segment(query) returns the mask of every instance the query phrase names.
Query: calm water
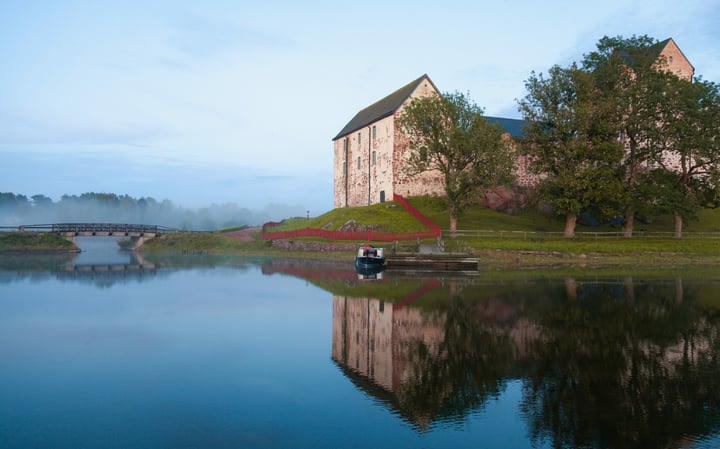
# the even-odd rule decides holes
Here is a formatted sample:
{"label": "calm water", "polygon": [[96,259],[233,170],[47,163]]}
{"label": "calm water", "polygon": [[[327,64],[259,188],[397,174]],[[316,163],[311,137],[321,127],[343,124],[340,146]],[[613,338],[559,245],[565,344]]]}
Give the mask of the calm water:
{"label": "calm water", "polygon": [[387,271],[378,279],[359,279],[348,264],[184,257],[157,265],[122,253],[103,263],[96,257],[33,259],[0,257],[0,447],[5,448],[503,448],[720,448],[720,277],[685,274],[613,277],[592,274],[542,277],[532,273],[485,273],[472,277]]}

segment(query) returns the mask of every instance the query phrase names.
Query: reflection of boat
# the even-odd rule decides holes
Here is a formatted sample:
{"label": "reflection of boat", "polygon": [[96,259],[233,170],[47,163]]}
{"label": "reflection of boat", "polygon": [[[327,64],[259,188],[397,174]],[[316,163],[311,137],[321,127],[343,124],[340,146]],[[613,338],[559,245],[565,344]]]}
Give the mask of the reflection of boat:
{"label": "reflection of boat", "polygon": [[358,266],[356,262],[355,269],[359,280],[379,280],[383,278],[384,265],[364,266]]}
{"label": "reflection of boat", "polygon": [[361,247],[360,247],[354,261],[356,270],[359,268],[365,269],[378,268],[384,268],[385,264],[385,256],[383,248],[377,248],[370,245],[366,245]]}

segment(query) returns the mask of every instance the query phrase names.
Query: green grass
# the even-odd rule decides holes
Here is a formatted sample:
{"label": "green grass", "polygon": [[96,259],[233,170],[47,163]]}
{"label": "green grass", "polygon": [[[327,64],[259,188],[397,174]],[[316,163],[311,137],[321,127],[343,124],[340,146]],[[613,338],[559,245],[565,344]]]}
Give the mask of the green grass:
{"label": "green grass", "polygon": [[[516,215],[512,215],[477,205],[472,207],[460,216],[458,220],[458,229],[474,229],[546,232],[563,229],[563,224],[555,217],[546,215],[534,210],[528,210]],[[423,196],[411,198],[407,201],[424,215],[437,224],[444,230],[450,229],[449,218],[446,200],[440,197]],[[580,229],[585,228],[580,225]]]}
{"label": "green grass", "polygon": [[376,225],[380,231],[397,232],[409,232],[426,230],[427,228],[412,215],[405,210],[398,202],[387,202],[368,206],[336,209],[314,218],[294,218],[286,219],[280,226],[269,228],[268,231],[282,231],[309,228],[332,230],[337,230],[344,224],[352,220],[361,225]]}
{"label": "green grass", "polygon": [[[280,226],[270,229],[275,230],[290,230],[306,228],[322,228],[330,230],[336,230],[351,219],[361,225],[376,225],[383,230],[394,232],[405,232],[426,230],[425,226],[406,211],[399,203],[389,202],[368,206],[336,209],[314,218],[293,218],[285,220]],[[536,210],[527,210],[513,215],[477,205],[472,207],[459,217],[457,226],[458,230],[522,231],[530,233],[547,233],[560,236],[564,228],[564,219],[556,215],[546,214]],[[449,218],[446,201],[442,197],[428,196],[408,198],[410,204],[446,231],[449,229]],[[704,209],[699,212],[697,219],[685,222],[683,232],[688,236],[697,233],[720,232],[720,209]],[[636,221],[635,232],[660,233],[671,237],[674,230],[673,216],[665,215],[653,218],[651,223]],[[606,223],[593,227],[579,222],[576,227],[576,232],[580,237],[585,233],[598,234],[619,232],[619,228]]]}
{"label": "green grass", "polygon": [[[608,225],[592,227],[579,224],[576,230],[578,237],[571,239],[562,238],[564,222],[558,217],[531,210],[512,215],[480,206],[473,207],[460,217],[457,229],[473,231],[460,233],[455,237],[448,235],[449,219],[444,198],[426,196],[409,199],[410,204],[442,228],[445,251],[476,254],[482,266],[490,267],[593,266],[622,265],[636,268],[653,267],[720,266],[720,234],[707,234],[720,231],[720,210],[706,209],[699,212],[698,219],[685,224],[683,239],[672,239],[673,219],[669,216],[655,217],[651,223],[636,222],[636,231],[646,231],[645,237],[621,238],[618,229]],[[307,228],[320,228],[336,230],[352,219],[360,225],[374,225],[378,231],[407,232],[425,230],[425,226],[397,203],[390,202],[365,207],[339,208],[314,218],[291,218],[271,230],[287,230]],[[193,252],[199,251],[214,254],[261,254],[283,256],[291,254],[272,247],[270,241],[262,241],[258,235],[254,241],[246,242],[217,233],[177,233],[149,241],[144,248],[150,251]],[[417,241],[400,242],[398,252],[412,252],[417,250]],[[343,253],[334,255],[325,252],[317,254],[305,253],[309,257],[350,257]],[[492,231],[480,236],[476,230]],[[298,240],[308,241],[317,239],[303,238]],[[380,247],[388,243],[375,242]]]}
{"label": "green grass", "polygon": [[[460,231],[467,229],[473,230],[514,231],[561,233],[564,229],[564,217],[556,215],[543,213],[537,210],[529,209],[513,215],[477,205],[472,207],[460,216],[457,227]],[[449,229],[449,218],[446,201],[442,198],[425,196],[408,199],[409,203],[445,230]],[[696,219],[685,221],[683,229],[683,233],[720,232],[720,209],[701,209],[698,214]],[[654,216],[649,224],[636,220],[635,225],[635,231],[643,231],[649,233],[663,233],[672,234],[674,230],[674,221],[671,215]],[[576,233],[598,233],[619,231],[619,228],[606,223],[595,227],[579,222],[576,227]]]}
{"label": "green grass", "polygon": [[174,233],[167,233],[162,236],[148,240],[143,246],[143,250],[161,252],[165,251],[170,252],[204,253],[205,252],[216,254],[243,253],[254,252],[269,249],[268,242],[260,240],[255,240],[249,242],[230,237],[218,232],[176,232]]}
{"label": "green grass", "polygon": [[[572,239],[563,238],[564,221],[560,217],[533,210],[527,210],[513,215],[477,205],[468,210],[458,219],[458,229],[473,232],[461,232],[455,237],[448,234],[449,220],[445,199],[438,197],[425,196],[409,198],[410,204],[444,229],[445,252],[465,252],[481,254],[486,258],[512,263],[531,264],[563,263],[567,261],[577,264],[577,257],[590,260],[599,255],[623,263],[632,263],[640,257],[653,265],[672,262],[693,264],[700,258],[710,263],[720,259],[720,234],[708,234],[720,231],[720,209],[702,209],[697,219],[685,223],[683,239],[672,239],[674,223],[672,216],[653,217],[651,222],[636,221],[635,232],[643,232],[645,236],[628,239],[620,237],[620,229],[607,224],[593,227],[578,223],[576,229],[577,237]],[[288,220],[279,229],[287,230],[309,227],[322,227],[333,229],[350,220],[363,224],[377,224],[390,231],[411,231],[424,230],[425,226],[394,202],[365,207],[340,208],[309,220],[304,218]],[[411,250],[413,246],[401,241],[403,251]],[[491,231],[479,235],[478,230]]]}
{"label": "green grass", "polygon": [[61,236],[55,234],[49,233],[15,232],[0,233],[0,252],[44,251],[69,251],[78,250],[75,245]]}

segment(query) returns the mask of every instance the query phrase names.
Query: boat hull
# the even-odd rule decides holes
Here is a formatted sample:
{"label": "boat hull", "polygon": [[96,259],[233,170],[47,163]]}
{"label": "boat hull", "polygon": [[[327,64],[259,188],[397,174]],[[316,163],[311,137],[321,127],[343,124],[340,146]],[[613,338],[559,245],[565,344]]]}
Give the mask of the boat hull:
{"label": "boat hull", "polygon": [[385,265],[385,254],[383,248],[377,248],[370,245],[366,245],[361,247],[360,247],[354,259],[355,268],[372,269],[383,268]]}
{"label": "boat hull", "polygon": [[356,256],[354,262],[355,267],[358,268],[371,269],[376,268],[381,269],[379,268],[384,268],[385,264],[385,257],[366,257]]}

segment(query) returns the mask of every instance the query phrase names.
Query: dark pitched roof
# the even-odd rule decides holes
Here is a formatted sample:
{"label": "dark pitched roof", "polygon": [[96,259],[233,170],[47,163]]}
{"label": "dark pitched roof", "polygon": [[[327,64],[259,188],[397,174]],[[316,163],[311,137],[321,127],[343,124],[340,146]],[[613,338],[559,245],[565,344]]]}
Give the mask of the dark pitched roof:
{"label": "dark pitched roof", "polygon": [[524,137],[524,132],[523,128],[527,125],[526,121],[518,119],[514,119],[495,117],[485,116],[484,118],[489,122],[498,124],[507,132],[513,137]]}
{"label": "dark pitched roof", "polygon": [[[642,55],[648,58],[648,63],[652,63],[656,61],[665,47],[667,46],[671,39],[671,37],[663,41],[660,41],[642,50]],[[622,47],[615,50],[624,63],[631,66],[637,62],[635,55],[629,52],[627,48]]]}
{"label": "dark pitched roof", "polygon": [[[649,56],[648,63],[653,63],[659,58],[663,50],[672,42],[673,42],[684,58],[690,65],[694,72],[694,67],[687,58],[671,37],[658,42],[647,48],[645,55]],[[636,63],[635,57],[628,52],[626,48],[617,50],[624,63],[625,63],[631,66]]]}
{"label": "dark pitched roof", "polygon": [[432,82],[426,74],[404,86],[380,100],[358,112],[332,140],[337,140],[337,139],[360,129],[370,124],[395,113],[419,85],[422,81],[426,79],[435,87]]}
{"label": "dark pitched roof", "polygon": [[659,57],[661,53],[670,42],[673,38],[669,38],[667,39],[659,42],[652,47],[655,52],[656,52],[655,57]]}

